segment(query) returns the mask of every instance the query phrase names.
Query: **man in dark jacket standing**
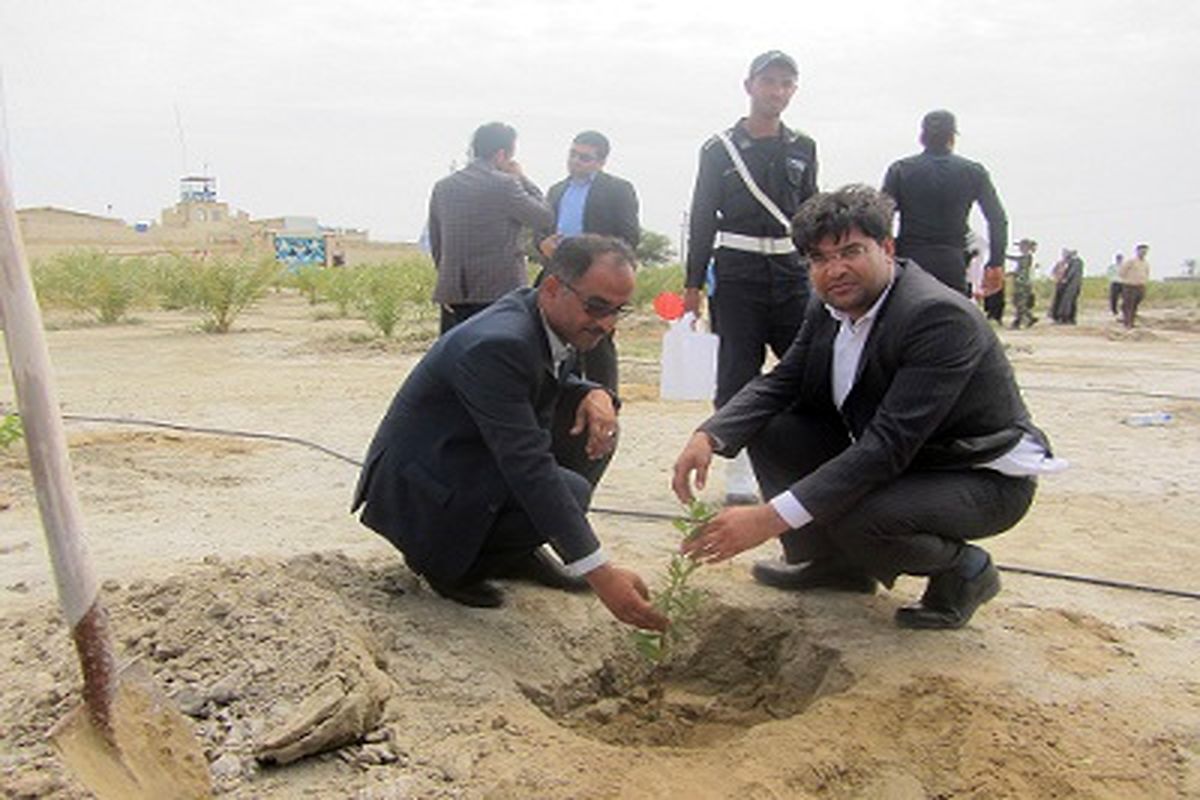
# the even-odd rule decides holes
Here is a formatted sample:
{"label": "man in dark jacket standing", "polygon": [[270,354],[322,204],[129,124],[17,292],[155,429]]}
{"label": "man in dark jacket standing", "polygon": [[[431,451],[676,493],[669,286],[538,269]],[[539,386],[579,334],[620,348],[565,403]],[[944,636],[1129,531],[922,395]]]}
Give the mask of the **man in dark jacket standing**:
{"label": "man in dark jacket standing", "polygon": [[[554,214],[553,225],[539,231],[539,249],[545,259],[549,259],[560,241],[565,237],[588,233],[617,237],[635,250],[640,238],[639,205],[635,189],[629,181],[603,171],[610,149],[609,139],[600,132],[590,130],[579,133],[572,142],[567,159],[568,177],[552,186],[547,192],[547,200]],[[613,338],[607,336],[590,351],[581,355],[580,364],[585,376],[615,391],[619,388],[617,354]]]}
{"label": "man in dark jacket standing", "polygon": [[895,249],[898,256],[911,259],[951,288],[967,294],[965,254],[968,231],[968,215],[973,204],[978,203],[987,221],[989,253],[985,268],[1003,268],[1008,239],[1007,217],[987,171],[982,165],[953,154],[957,129],[955,116],[946,110],[936,110],[924,115],[920,137],[924,152],[894,162],[887,171],[882,188],[895,202],[901,223]]}
{"label": "man in dark jacket standing", "polygon": [[[574,351],[585,351],[613,330],[634,291],[634,256],[625,244],[609,237],[582,236],[565,240],[552,259],[547,277],[537,289],[516,289],[439,339],[414,368],[398,392],[372,440],[356,490],[353,509],[362,508],[361,520],[403,552],[406,563],[440,595],[468,606],[497,607],[504,599],[490,577],[522,577],[563,589],[584,580],[618,619],[643,628],[662,629],[667,621],[649,604],[647,588],[636,574],[612,565],[585,516],[593,488],[617,441],[616,403],[609,390],[571,375],[566,366]],[[574,415],[574,426],[562,440],[553,432],[553,419],[560,404]],[[566,565],[559,565],[546,555],[542,544],[548,542]]]}
{"label": "man in dark jacket standing", "polygon": [[897,623],[908,628],[954,628],[964,626],[978,607],[999,592],[999,576],[987,553],[971,542],[1009,529],[1023,517],[1033,498],[1037,474],[1064,466],[1050,458],[1048,440],[1031,422],[1000,341],[974,305],[908,260],[894,258],[891,200],[862,185],[820,195],[806,203],[792,224],[796,244],[808,257],[813,288],[823,302],[811,304],[798,340],[773,370],[751,382],[692,436],[675,464],[673,489],[684,502],[692,497],[692,484],[702,488],[713,453],[729,455],[747,447],[769,503],[743,508],[725,508],[684,550],[705,561],[720,561],[776,537],[781,539],[785,559],[756,562],[752,575],[761,583],[794,591],[825,589],[870,593],[902,574],[930,576],[920,603],[897,610]]}

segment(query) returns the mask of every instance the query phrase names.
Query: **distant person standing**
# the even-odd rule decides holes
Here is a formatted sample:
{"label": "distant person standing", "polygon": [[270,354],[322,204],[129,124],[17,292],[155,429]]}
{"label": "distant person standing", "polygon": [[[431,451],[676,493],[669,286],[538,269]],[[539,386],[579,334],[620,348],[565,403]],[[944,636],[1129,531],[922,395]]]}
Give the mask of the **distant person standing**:
{"label": "distant person standing", "polygon": [[472,159],[466,167],[436,182],[431,194],[428,229],[430,249],[438,272],[433,300],[441,305],[441,333],[445,333],[511,290],[524,286],[527,281],[525,257],[517,240],[522,226],[538,229],[552,225],[552,213],[539,188],[526,177],[515,158],[516,130],[505,123],[493,122],[480,126],[473,135],[471,146]]}
{"label": "distant person standing", "polygon": [[[635,250],[640,239],[639,202],[635,189],[629,181],[603,171],[610,149],[610,141],[602,133],[590,130],[579,133],[571,143],[567,160],[568,177],[550,187],[547,193],[547,199],[554,215],[553,224],[539,232],[539,251],[548,262],[562,238],[588,233],[617,237]],[[585,354],[580,353],[580,365],[585,376],[615,391],[618,387],[618,361],[614,340],[611,334]]]}
{"label": "distant person standing", "polygon": [[1107,267],[1107,276],[1109,280],[1109,295],[1108,295],[1110,311],[1113,316],[1118,316],[1119,312],[1119,302],[1121,295],[1121,284],[1118,276],[1120,267],[1124,259],[1123,254],[1117,253],[1114,257],[1114,261]]}
{"label": "distant person standing", "polygon": [[1050,315],[1055,323],[1076,325],[1077,316],[1078,298],[1081,290],[1084,265],[1082,260],[1074,249],[1063,248],[1061,258],[1054,268],[1055,290]]}
{"label": "distant person standing", "polygon": [[1118,278],[1121,284],[1121,312],[1123,326],[1128,329],[1134,327],[1138,308],[1145,295],[1145,288],[1150,276],[1150,265],[1146,258],[1150,247],[1145,244],[1138,244],[1135,250],[1135,257],[1123,261],[1118,270]]}
{"label": "distant person standing", "polygon": [[944,109],[927,113],[922,121],[920,141],[925,151],[894,162],[887,170],[882,189],[895,200],[900,221],[899,234],[896,241],[897,255],[913,260],[948,286],[966,294],[966,244],[969,211],[978,202],[988,224],[989,255],[984,266],[1003,268],[1008,239],[1007,216],[987,171],[982,165],[953,153],[957,128],[954,115]]}
{"label": "distant person standing", "polygon": [[[701,294],[712,258],[715,287],[709,302],[713,328],[720,336],[715,407],[723,407],[745,384],[761,372],[768,346],[780,358],[795,338],[801,324],[809,295],[808,270],[790,237],[790,220],[804,202],[816,193],[818,167],[815,140],[784,125],[781,119],[798,86],[798,66],[793,58],[780,50],[771,50],[754,57],[743,85],[750,101],[749,115],[707,140],[701,150],[690,213],[685,288],[685,310],[699,315]],[[727,503],[758,502],[748,460],[742,458],[726,473]]]}
{"label": "distant person standing", "polygon": [[1005,258],[1016,263],[1013,272],[1013,302],[1015,311],[1012,328],[1030,327],[1038,321],[1032,312],[1034,301],[1033,287],[1034,257],[1038,243],[1025,237],[1018,243],[1019,255]]}

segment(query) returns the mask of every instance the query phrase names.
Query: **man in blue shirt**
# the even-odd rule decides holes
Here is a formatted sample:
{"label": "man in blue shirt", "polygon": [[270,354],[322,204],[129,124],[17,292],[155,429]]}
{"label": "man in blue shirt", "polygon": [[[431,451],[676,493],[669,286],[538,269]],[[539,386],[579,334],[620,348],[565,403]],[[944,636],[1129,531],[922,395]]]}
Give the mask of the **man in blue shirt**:
{"label": "man in blue shirt", "polygon": [[[554,213],[554,227],[542,230],[539,245],[540,252],[548,261],[562,238],[588,233],[617,237],[635,250],[640,237],[638,199],[632,183],[603,171],[610,148],[609,140],[601,133],[589,130],[579,133],[572,142],[567,159],[568,177],[552,186],[548,191],[547,200]],[[612,338],[608,337],[581,359],[583,374],[615,392],[618,387],[617,355]]]}

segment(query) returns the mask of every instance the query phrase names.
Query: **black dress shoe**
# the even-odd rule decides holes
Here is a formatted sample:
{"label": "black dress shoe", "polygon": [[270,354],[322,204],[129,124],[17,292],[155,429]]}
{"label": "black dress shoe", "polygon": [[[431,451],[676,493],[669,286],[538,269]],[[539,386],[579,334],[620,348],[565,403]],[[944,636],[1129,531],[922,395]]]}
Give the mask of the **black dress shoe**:
{"label": "black dress shoe", "polygon": [[497,573],[495,577],[527,581],[552,588],[573,592],[581,592],[590,589],[590,585],[584,577],[569,574],[560,562],[543,547],[539,547],[500,573]]}
{"label": "black dress shoe", "polygon": [[974,578],[967,579],[953,571],[931,576],[925,591],[917,604],[899,608],[894,616],[899,627],[919,629],[955,629],[963,627],[971,618],[979,606],[996,596],[1001,586],[999,574],[989,556],[986,567]]}
{"label": "black dress shoe", "polygon": [[427,575],[423,578],[437,594],[445,598],[469,607],[484,608],[496,608],[502,606],[504,602],[503,592],[493,584],[486,581],[454,585],[437,580]]}
{"label": "black dress shoe", "polygon": [[855,593],[874,594],[877,583],[873,577],[847,566],[826,560],[818,560],[796,564],[789,564],[779,559],[756,561],[750,572],[757,582],[776,588],[795,591],[804,591],[820,589]]}

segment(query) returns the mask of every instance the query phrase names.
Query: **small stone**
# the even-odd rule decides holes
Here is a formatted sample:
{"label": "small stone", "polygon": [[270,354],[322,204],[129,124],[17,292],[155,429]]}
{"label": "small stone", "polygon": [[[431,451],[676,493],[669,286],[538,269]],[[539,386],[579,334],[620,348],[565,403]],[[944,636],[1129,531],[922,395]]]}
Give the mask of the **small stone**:
{"label": "small stone", "polygon": [[387,743],[364,745],[361,749],[361,759],[372,765],[384,765],[394,763],[398,760],[398,756]]}
{"label": "small stone", "polygon": [[232,674],[224,677],[211,686],[205,694],[207,699],[218,705],[227,705],[241,697],[240,680],[240,675]]}
{"label": "small stone", "polygon": [[494,730],[500,730],[505,728],[509,721],[502,715],[498,715],[491,720],[491,728]]}
{"label": "small stone", "polygon": [[222,620],[229,616],[233,609],[233,605],[225,601],[218,601],[208,608],[207,614],[210,619],[218,620]]}
{"label": "small stone", "polygon": [[9,585],[5,588],[9,591],[20,594],[26,594],[29,590],[28,584],[24,581],[20,581]]}
{"label": "small stone", "polygon": [[362,741],[367,744],[373,744],[390,741],[391,737],[391,730],[385,727],[381,727],[369,732],[364,735]]}
{"label": "small stone", "polygon": [[195,718],[204,718],[208,716],[206,708],[208,700],[192,687],[185,687],[174,695],[175,702],[182,712],[188,716]]}
{"label": "small stone", "polygon": [[177,643],[166,643],[156,642],[152,644],[153,656],[157,661],[165,661],[177,658],[186,652],[186,648],[181,644]]}
{"label": "small stone", "polygon": [[102,587],[105,591],[112,592],[118,591],[122,588],[121,584],[118,580],[110,578],[106,580],[102,583]]}
{"label": "small stone", "polygon": [[210,772],[215,781],[219,783],[229,783],[239,781],[242,775],[242,767],[241,760],[232,753],[225,753],[210,765]]}

